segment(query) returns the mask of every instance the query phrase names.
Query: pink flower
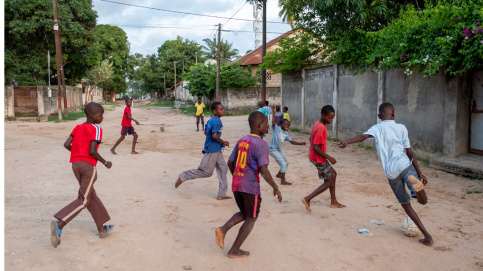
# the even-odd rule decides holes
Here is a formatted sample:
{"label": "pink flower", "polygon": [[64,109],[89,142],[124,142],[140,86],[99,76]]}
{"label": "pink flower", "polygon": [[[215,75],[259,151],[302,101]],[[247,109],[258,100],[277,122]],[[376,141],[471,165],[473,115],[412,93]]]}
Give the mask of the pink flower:
{"label": "pink flower", "polygon": [[477,26],[480,26],[482,24],[479,22],[477,22]]}
{"label": "pink flower", "polygon": [[460,17],[458,17],[454,19],[457,21],[463,19]]}

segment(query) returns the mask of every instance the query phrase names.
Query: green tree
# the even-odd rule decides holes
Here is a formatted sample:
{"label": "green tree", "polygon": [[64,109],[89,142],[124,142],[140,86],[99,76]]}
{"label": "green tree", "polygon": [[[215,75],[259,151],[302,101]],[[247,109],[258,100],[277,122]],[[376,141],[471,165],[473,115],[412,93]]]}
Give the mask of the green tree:
{"label": "green tree", "polygon": [[284,21],[288,23],[293,27],[295,15],[294,11],[295,12],[291,5],[293,1],[287,0],[279,0],[278,6],[281,8],[279,15],[282,19]]}
{"label": "green tree", "polygon": [[100,65],[96,66],[90,70],[88,75],[87,77],[87,81],[89,85],[86,95],[86,99],[84,105],[86,105],[90,99],[92,92],[91,90],[92,86],[96,86],[102,83],[104,83],[108,81],[112,78],[114,72],[113,67],[113,63],[108,59],[106,59],[102,61]]}
{"label": "green tree", "polygon": [[[55,48],[53,28],[53,6],[52,1],[38,0],[7,0],[4,2],[5,12],[5,83],[19,85],[44,85],[48,83],[47,58],[47,51],[50,50],[52,75],[56,73],[55,56]],[[90,67],[98,64],[95,60],[92,44],[91,29],[95,27],[97,15],[92,8],[92,0],[65,0],[58,5],[65,75],[67,84],[71,85],[79,82],[87,73]]]}
{"label": "green tree", "polygon": [[[239,50],[234,48],[233,47],[233,43],[229,43],[228,41],[220,40],[220,60],[225,62],[229,62],[234,60],[239,57]],[[216,37],[215,36],[211,39],[206,38],[202,41],[206,44],[202,46],[204,55],[209,59],[216,60],[217,58],[218,46]]]}

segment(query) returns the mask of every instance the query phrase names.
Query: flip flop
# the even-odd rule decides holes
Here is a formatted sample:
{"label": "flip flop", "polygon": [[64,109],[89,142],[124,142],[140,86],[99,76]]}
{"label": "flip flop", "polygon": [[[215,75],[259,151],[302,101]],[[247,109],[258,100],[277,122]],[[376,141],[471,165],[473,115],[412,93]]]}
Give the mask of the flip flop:
{"label": "flip flop", "polygon": [[106,225],[105,228],[106,228],[106,232],[98,237],[102,238],[105,237],[109,232],[111,230],[114,228],[114,225]]}
{"label": "flip flop", "polygon": [[55,249],[59,244],[59,237],[61,236],[62,232],[62,230],[58,229],[58,226],[57,221],[52,221],[51,224],[51,244]]}

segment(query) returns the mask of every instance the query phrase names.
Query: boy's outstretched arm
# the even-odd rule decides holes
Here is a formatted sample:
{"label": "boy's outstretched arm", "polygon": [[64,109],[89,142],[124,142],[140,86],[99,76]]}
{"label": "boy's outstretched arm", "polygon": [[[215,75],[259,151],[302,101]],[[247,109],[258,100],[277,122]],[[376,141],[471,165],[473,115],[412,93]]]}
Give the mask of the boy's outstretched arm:
{"label": "boy's outstretched arm", "polygon": [[314,144],[313,146],[313,150],[317,153],[316,154],[328,160],[331,164],[335,164],[336,163],[336,159],[332,157],[320,149],[320,144]]}
{"label": "boy's outstretched arm", "polygon": [[367,134],[366,134],[362,134],[355,137],[348,139],[342,141],[337,144],[340,148],[345,148],[347,145],[355,143],[364,141],[365,140],[370,137],[372,136]]}
{"label": "boy's outstretched arm", "polygon": [[267,165],[264,165],[259,168],[259,171],[263,178],[272,186],[274,195],[275,196],[276,194],[280,203],[282,200],[282,196],[279,190],[277,185],[274,181],[268,169]]}
{"label": "boy's outstretched arm", "polygon": [[[214,140],[224,145],[225,146],[229,146],[229,142],[227,141],[222,140],[218,135],[218,132],[214,132],[213,134],[212,132],[212,136],[213,140]],[[205,132],[206,134],[206,131]]]}
{"label": "boy's outstretched arm", "polygon": [[133,121],[138,125],[140,124],[137,120],[133,119],[129,113],[126,113],[127,117]]}
{"label": "boy's outstretched arm", "polygon": [[112,167],[112,162],[106,160],[100,156],[96,149],[99,143],[100,142],[92,140],[90,145],[89,154],[95,158],[97,160],[104,164],[108,169]]}
{"label": "boy's outstretched arm", "polygon": [[235,167],[234,161],[228,160],[228,161],[227,165],[232,175],[233,175]]}
{"label": "boy's outstretched arm", "polygon": [[293,141],[288,141],[293,145],[300,145],[304,146],[307,144],[304,142],[298,142],[291,140]]}
{"label": "boy's outstretched arm", "polygon": [[69,151],[71,151],[71,146],[73,139],[73,135],[70,135],[64,144],[64,147]]}
{"label": "boy's outstretched arm", "polygon": [[416,170],[419,177],[423,183],[423,185],[426,185],[428,182],[427,178],[423,175],[422,174],[420,170],[419,166],[417,162],[416,156],[412,150],[411,148],[406,148],[406,153],[410,160],[412,160],[412,164]]}

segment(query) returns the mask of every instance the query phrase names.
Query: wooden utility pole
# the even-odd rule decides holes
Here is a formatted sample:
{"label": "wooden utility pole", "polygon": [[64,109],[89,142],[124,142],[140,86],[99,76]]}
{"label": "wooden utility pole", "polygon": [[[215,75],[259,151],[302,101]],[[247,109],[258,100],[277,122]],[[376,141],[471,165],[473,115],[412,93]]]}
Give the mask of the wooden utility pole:
{"label": "wooden utility pole", "polygon": [[219,102],[220,102],[220,60],[221,38],[221,24],[218,24],[218,41],[217,60],[217,70],[216,89],[216,101]]}
{"label": "wooden utility pole", "polygon": [[63,61],[62,51],[61,48],[60,29],[59,25],[58,16],[57,4],[56,0],[53,0],[54,14],[54,32],[55,36],[56,58],[57,74],[58,96],[58,114],[59,122],[62,122],[62,98],[63,94],[62,87],[63,67],[62,63]]}
{"label": "wooden utility pole", "polygon": [[[262,33],[263,31],[262,38],[262,64],[264,63],[264,59],[266,52],[266,1],[268,0],[264,0],[263,3],[263,24]],[[261,100],[262,100],[264,104],[266,100],[266,69],[261,70],[261,81],[262,79],[261,87],[262,85],[261,94]]]}
{"label": "wooden utility pole", "polygon": [[176,84],[176,61],[174,61],[174,86],[175,98],[175,102],[177,99]]}
{"label": "wooden utility pole", "polygon": [[164,92],[167,97],[166,88],[166,73],[164,73]]}

